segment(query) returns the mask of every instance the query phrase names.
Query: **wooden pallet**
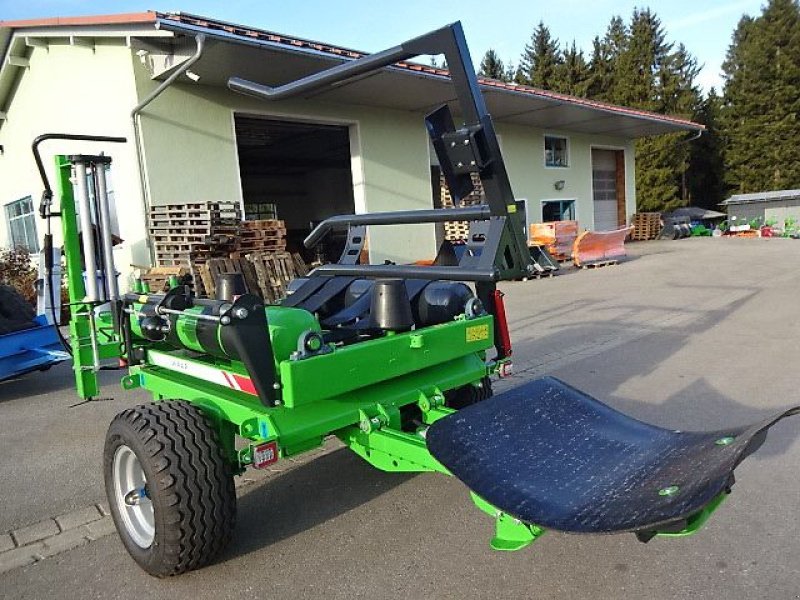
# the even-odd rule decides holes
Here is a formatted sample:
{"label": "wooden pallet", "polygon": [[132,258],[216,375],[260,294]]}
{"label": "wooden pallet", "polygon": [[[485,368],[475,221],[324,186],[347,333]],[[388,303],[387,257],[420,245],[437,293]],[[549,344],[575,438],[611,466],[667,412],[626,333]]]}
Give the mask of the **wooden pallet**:
{"label": "wooden pallet", "polygon": [[295,260],[289,252],[277,252],[275,253],[255,253],[247,256],[254,266],[263,298],[269,302],[274,302],[286,296],[286,284],[296,277],[295,266]]}
{"label": "wooden pallet", "polygon": [[214,297],[216,294],[217,283],[219,279],[220,275],[228,273],[242,273],[248,292],[257,295],[261,295],[261,291],[257,279],[255,270],[251,262],[246,259],[247,258],[211,258],[206,263],[199,265],[199,271],[203,284],[204,290],[209,297]]}
{"label": "wooden pallet", "polygon": [[[182,270],[191,276],[195,291],[198,296],[204,296],[206,292],[204,288],[199,268],[200,263],[192,261],[188,255],[174,255],[172,256],[158,256],[156,260],[157,264],[151,271],[156,269],[165,271],[176,270]],[[151,290],[155,290],[151,284]]]}
{"label": "wooden pallet", "polygon": [[606,260],[588,263],[583,263],[577,267],[583,269],[594,269],[612,265],[616,265],[620,262],[616,259],[609,259],[611,260]]}
{"label": "wooden pallet", "polygon": [[188,243],[210,245],[235,245],[237,241],[238,237],[235,232],[227,233],[216,232],[211,234],[191,232],[184,231],[180,232],[170,232],[155,231],[150,235],[156,244],[162,243],[166,244],[177,243]]}
{"label": "wooden pallet", "polygon": [[271,241],[267,240],[262,240],[256,243],[247,242],[243,241],[239,243],[238,252],[247,254],[262,251],[271,252],[281,252],[285,251],[286,245],[285,240],[275,240]]}
{"label": "wooden pallet", "polygon": [[[449,241],[461,241],[468,239],[470,223],[467,221],[453,221],[444,223],[444,238]],[[482,183],[477,174],[472,174],[472,182],[475,189],[473,192],[461,201],[461,206],[470,206],[482,203],[484,193]],[[440,199],[442,208],[454,208],[454,204],[445,180],[443,174],[440,178]]]}
{"label": "wooden pallet", "polygon": [[[474,173],[471,176],[474,188],[473,192],[461,200],[461,206],[469,206],[479,204],[483,201],[483,197],[484,193],[483,186],[478,174]],[[440,175],[440,199],[442,208],[450,208],[454,207],[454,203],[444,177],[444,175]]]}
{"label": "wooden pallet", "polygon": [[253,220],[243,221],[241,225],[243,230],[271,230],[280,229],[285,231],[285,223],[283,220],[273,219],[257,219]]}
{"label": "wooden pallet", "polygon": [[212,298],[216,293],[217,283],[221,274],[228,273],[241,273],[244,278],[248,291],[261,297],[267,302],[274,303],[286,296],[286,285],[293,279],[307,274],[308,269],[299,254],[291,254],[287,252],[259,252],[250,254],[245,257],[231,258],[227,257],[219,258],[211,258],[198,266],[199,274],[205,293]]}
{"label": "wooden pallet", "polygon": [[631,224],[633,227],[633,231],[630,238],[635,241],[641,241],[652,240],[657,238],[662,228],[661,223],[661,213],[655,212],[649,212],[645,213],[635,213],[631,218]]}
{"label": "wooden pallet", "polygon": [[153,267],[141,275],[141,280],[147,284],[151,292],[159,293],[167,290],[168,284],[171,277],[176,277],[180,280],[191,272],[186,266],[180,266],[166,267],[162,266],[160,267]]}
{"label": "wooden pallet", "polygon": [[239,233],[239,238],[243,240],[279,240],[284,238],[286,234],[286,230],[282,228],[280,229],[242,229]]}
{"label": "wooden pallet", "polygon": [[262,250],[268,250],[273,252],[284,251],[286,244],[285,238],[286,234],[285,221],[273,219],[243,221],[238,241],[240,250],[247,253],[256,252]]}
{"label": "wooden pallet", "polygon": [[183,203],[152,205],[149,209],[150,214],[155,215],[223,215],[231,218],[240,217],[240,213],[238,203],[232,202],[203,202],[199,203]]}
{"label": "wooden pallet", "polygon": [[194,231],[212,233],[216,231],[229,232],[238,232],[240,223],[236,218],[224,219],[217,219],[199,216],[200,217],[173,217],[161,215],[150,215],[150,227],[155,230],[167,230],[173,233],[180,233],[181,230],[190,229]]}
{"label": "wooden pallet", "polygon": [[469,235],[469,230],[470,224],[466,221],[453,221],[444,223],[444,236],[447,241],[457,241],[466,240]]}

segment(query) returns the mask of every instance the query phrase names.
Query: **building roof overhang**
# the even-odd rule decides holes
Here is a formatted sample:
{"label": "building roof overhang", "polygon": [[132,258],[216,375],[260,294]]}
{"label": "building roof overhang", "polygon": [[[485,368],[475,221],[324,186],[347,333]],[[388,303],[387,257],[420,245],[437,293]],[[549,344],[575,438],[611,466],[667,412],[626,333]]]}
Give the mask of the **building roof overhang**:
{"label": "building roof overhang", "polygon": [[[231,75],[271,85],[276,85],[364,55],[357,51],[184,13],[144,12],[135,14],[0,22],[0,118],[8,104],[10,96],[33,48],[57,39],[65,43],[81,44],[100,37],[120,37],[140,50],[155,79],[164,79],[192,52],[191,36],[202,34],[209,40],[202,57],[192,68],[193,76],[200,85],[224,86]],[[703,126],[688,120],[488,79],[481,79],[480,83],[489,112],[497,122],[534,127],[548,131],[620,137],[629,139],[675,132],[702,132]],[[410,62],[402,62],[375,73],[346,82],[319,95],[323,101],[354,105],[373,106],[416,112],[426,112],[454,99],[447,70]]]}

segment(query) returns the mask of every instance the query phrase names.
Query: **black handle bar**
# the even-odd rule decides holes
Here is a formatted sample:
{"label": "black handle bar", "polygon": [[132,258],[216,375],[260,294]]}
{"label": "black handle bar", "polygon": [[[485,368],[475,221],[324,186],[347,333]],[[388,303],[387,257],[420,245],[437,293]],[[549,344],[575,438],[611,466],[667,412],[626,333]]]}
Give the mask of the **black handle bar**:
{"label": "black handle bar", "polygon": [[39,174],[44,186],[43,201],[40,207],[40,217],[46,218],[45,210],[47,202],[51,199],[53,194],[47,176],[39,151],[39,146],[42,142],[53,139],[66,140],[89,141],[116,143],[124,143],[128,140],[124,137],[117,137],[101,136],[78,134],[48,133],[37,136],[32,143],[32,150],[37,168]]}
{"label": "black handle bar", "polygon": [[342,228],[352,225],[383,225],[416,224],[455,221],[476,221],[490,219],[491,211],[489,205],[477,205],[468,207],[451,209],[429,209],[358,214],[344,215],[337,215],[326,219],[317,225],[315,229],[304,239],[305,248],[311,248],[321,241],[331,230]]}
{"label": "black handle bar", "polygon": [[423,54],[438,54],[441,49],[439,40],[443,35],[447,35],[454,25],[449,25],[440,29],[418,37],[383,51],[365,56],[285,84],[280,86],[274,87],[256,83],[236,77],[229,78],[228,87],[233,91],[269,100],[279,100],[314,91],[330,85],[348,80],[359,76]]}

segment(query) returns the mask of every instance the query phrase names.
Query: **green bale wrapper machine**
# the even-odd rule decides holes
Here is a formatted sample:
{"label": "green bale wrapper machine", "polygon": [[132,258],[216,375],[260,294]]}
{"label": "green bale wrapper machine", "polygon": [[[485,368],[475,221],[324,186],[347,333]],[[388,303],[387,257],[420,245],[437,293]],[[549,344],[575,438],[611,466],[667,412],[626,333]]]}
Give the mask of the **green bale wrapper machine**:
{"label": "green bale wrapper machine", "polygon": [[[335,229],[347,228],[347,246],[338,263],[321,266],[291,286],[291,294],[275,306],[232,286],[215,299],[197,298],[191,287],[175,283],[167,293],[154,294],[141,285],[132,293],[120,293],[116,284],[104,178],[108,156],[56,156],[57,195],[49,190],[37,146],[46,139],[80,139],[114,143],[123,139],[51,134],[37,138],[33,149],[45,183],[43,216],[61,218],[72,311],[69,340],[79,395],[88,399],[99,394],[97,371],[106,368],[126,368],[121,386],[151,391],[155,402],[122,411],[110,424],[104,450],[105,483],[113,518],[126,549],[143,569],[156,576],[174,575],[207,565],[232,537],[236,512],[233,476],[317,448],[332,434],[372,466],[390,472],[438,472],[458,477],[469,487],[474,504],[496,521],[493,549],[514,551],[530,544],[548,529],[587,533],[633,532],[644,542],[653,537],[690,535],[699,529],[732,489],[734,468],[764,440],[768,427],[796,409],[751,426],[703,433],[669,431],[636,421],[551,377],[531,382],[492,397],[490,378],[510,372],[511,345],[498,281],[525,278],[538,270],[515,219],[515,202],[493,125],[485,107],[460,24],[456,23],[379,53],[344,62],[325,71],[273,88],[233,78],[230,89],[267,100],[304,96],[417,56],[444,54],[457,100],[454,104],[462,126],[456,127],[448,104],[424,119],[449,188],[456,201],[472,192],[474,174],[481,178],[486,203],[469,207],[337,216],[322,222],[305,241],[310,248]],[[466,249],[460,259],[444,251],[433,266],[359,264],[367,227],[455,220],[471,222]],[[92,198],[86,188],[87,175],[95,183]],[[108,274],[105,278],[83,277],[83,272]]]}

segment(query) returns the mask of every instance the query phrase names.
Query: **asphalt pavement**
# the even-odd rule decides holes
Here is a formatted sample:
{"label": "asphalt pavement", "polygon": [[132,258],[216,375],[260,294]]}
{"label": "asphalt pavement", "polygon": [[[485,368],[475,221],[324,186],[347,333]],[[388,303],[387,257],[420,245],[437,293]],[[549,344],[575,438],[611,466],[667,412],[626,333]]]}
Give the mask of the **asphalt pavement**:
{"label": "asphalt pavement", "polygon": [[[800,599],[800,477],[800,416],[775,425],[762,449],[739,467],[732,496],[698,535],[683,539],[657,539],[642,545],[633,535],[587,536],[549,532],[531,547],[513,554],[490,551],[492,521],[472,505],[465,487],[456,480],[436,474],[398,475],[379,473],[333,440],[312,456],[279,462],[271,473],[246,475],[239,483],[239,520],[233,542],[217,564],[173,579],[159,580],[146,575],[127,555],[107,517],[100,465],[105,430],[115,412],[148,399],[143,392],[122,392],[113,373],[103,373],[103,400],[78,405],[67,364],[0,385],[0,598],[217,598],[641,598],[656,599],[713,598]],[[684,430],[715,429],[757,421],[800,402],[800,242],[790,240],[704,239],[629,244],[630,259],[620,265],[585,271],[567,270],[553,279],[503,284],[515,351],[515,377],[495,383],[496,393],[544,374],[554,375],[643,421]]]}

